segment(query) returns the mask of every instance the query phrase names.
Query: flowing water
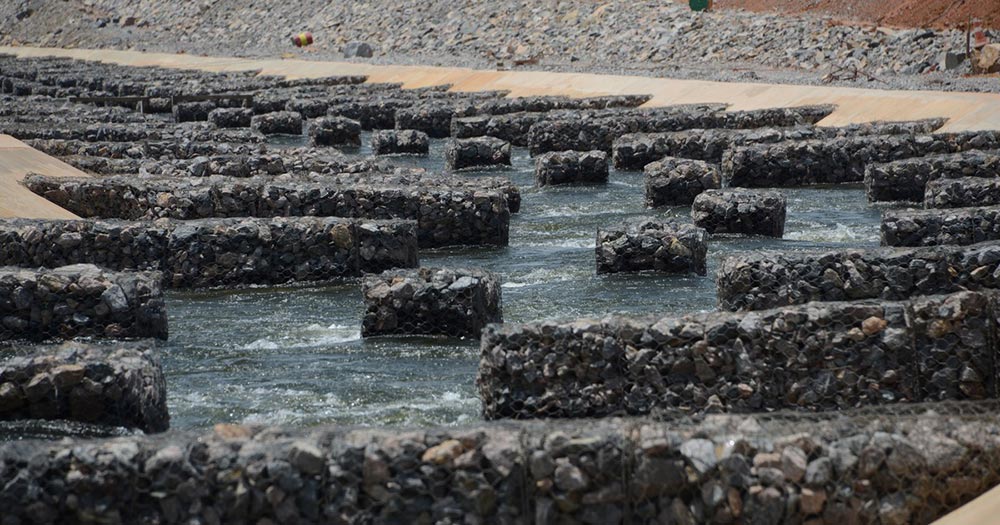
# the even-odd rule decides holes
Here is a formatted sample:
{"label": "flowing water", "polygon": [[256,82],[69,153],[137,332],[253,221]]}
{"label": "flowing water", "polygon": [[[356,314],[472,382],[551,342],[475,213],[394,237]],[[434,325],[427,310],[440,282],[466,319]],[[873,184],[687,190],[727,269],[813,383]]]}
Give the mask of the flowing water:
{"label": "flowing water", "polygon": [[[221,422],[254,422],[280,424],[352,423],[357,424],[452,424],[479,419],[479,405],[474,386],[478,357],[478,341],[431,338],[360,338],[360,321],[363,309],[359,284],[355,281],[317,288],[263,288],[201,292],[170,292],[168,299],[171,335],[161,354],[167,377],[173,428],[201,427]],[[752,238],[713,238],[709,244],[709,276],[660,276],[644,274],[596,276],[593,241],[598,227],[633,217],[679,217],[689,220],[689,208],[644,209],[642,173],[612,171],[608,185],[534,188],[532,162],[524,149],[515,149],[513,168],[465,172],[461,176],[503,175],[512,179],[522,190],[522,211],[511,218],[510,247],[421,250],[421,265],[481,266],[502,276],[503,312],[506,322],[604,315],[610,313],[685,313],[713,309],[715,304],[714,272],[721,257],[743,251],[770,248],[786,250],[877,246],[880,210],[868,206],[861,187],[787,189],[788,217],[784,240]],[[434,141],[430,157],[396,157],[394,163],[443,171],[443,141]],[[367,147],[352,153],[368,155]]]}

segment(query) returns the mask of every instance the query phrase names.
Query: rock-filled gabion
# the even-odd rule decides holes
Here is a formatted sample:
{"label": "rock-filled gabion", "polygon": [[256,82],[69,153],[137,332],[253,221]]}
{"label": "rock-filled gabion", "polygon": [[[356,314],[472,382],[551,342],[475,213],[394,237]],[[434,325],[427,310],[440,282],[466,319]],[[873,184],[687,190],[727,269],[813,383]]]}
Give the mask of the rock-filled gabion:
{"label": "rock-filled gabion", "polygon": [[657,410],[685,413],[769,411],[779,409],[819,411],[903,402],[996,398],[996,312],[993,298],[980,292],[962,292],[952,295],[926,297],[904,302],[861,302],[817,303],[749,313],[709,313],[676,317],[610,318],[489,326],[483,333],[477,383],[486,419],[507,418],[592,417],[627,414],[648,414]]}
{"label": "rock-filled gabion", "polygon": [[983,131],[924,135],[877,135],[820,140],[790,141],[773,144],[759,144],[735,147],[725,153],[722,164],[724,178],[729,186],[750,187],[777,187],[816,184],[859,182],[865,179],[865,169],[868,164],[894,161],[899,159],[988,148],[1000,148],[1000,131]]}
{"label": "rock-filled gabion", "polygon": [[321,117],[309,121],[308,132],[314,146],[346,146],[357,147],[361,145],[361,126],[359,122],[342,117]]}
{"label": "rock-filled gabion", "polygon": [[647,207],[671,206],[676,205],[690,205],[700,193],[710,189],[716,189],[721,187],[721,172],[717,166],[703,161],[670,157],[666,157],[658,161],[647,164],[644,169],[645,181],[645,202]]}
{"label": "rock-filled gabion", "polygon": [[162,432],[169,428],[169,417],[166,399],[166,385],[160,362],[149,348],[137,344],[98,346],[73,342],[56,347],[46,346],[17,350],[15,356],[0,361],[0,420],[23,420],[28,419],[65,420],[139,429],[145,432]]}
{"label": "rock-filled gabion", "polygon": [[322,182],[290,179],[209,177],[200,179],[113,177],[95,178],[56,178],[33,175],[26,177],[25,184],[33,191],[80,216],[98,218],[153,219],[166,217],[185,220],[201,218],[298,216],[345,217],[385,220],[406,219],[418,221],[419,246],[428,248],[455,245],[488,245],[507,246],[509,239],[510,213],[506,189],[489,188],[447,187],[431,182],[415,186],[404,185],[340,184],[333,180]]}
{"label": "rock-filled gabion", "polygon": [[611,154],[614,140],[627,134],[677,131],[695,128],[730,128],[737,129],[773,126],[788,126],[815,123],[831,113],[834,106],[811,106],[726,112],[717,105],[703,105],[681,106],[601,113],[591,118],[572,118],[544,120],[531,126],[528,139],[528,146],[532,155],[553,151],[576,150],[580,151],[601,150]]}
{"label": "rock-filled gabion", "polygon": [[602,151],[579,152],[573,151],[565,152],[552,152],[540,155],[536,159],[535,173],[536,185],[541,186],[567,184],[607,183],[609,172],[607,154]]}
{"label": "rock-filled gabion", "polygon": [[164,219],[154,221],[0,219],[0,266],[51,267],[82,263],[97,264],[113,270],[153,270],[162,272],[165,285],[176,288],[193,288],[333,280],[398,267],[417,266],[417,236],[415,222],[346,219],[327,217],[279,217],[275,218],[233,218],[180,221]]}
{"label": "rock-filled gabion", "polygon": [[746,129],[690,129],[674,132],[629,134],[616,139],[613,146],[613,162],[617,169],[641,169],[647,164],[668,156],[708,161],[717,164],[721,162],[724,152],[732,147],[753,144],[774,143],[792,140],[826,139],[830,138],[873,135],[924,134],[929,133],[943,125],[945,119],[927,119],[927,120],[892,122],[873,122],[837,127],[801,126]]}
{"label": "rock-filled gabion", "polygon": [[884,248],[797,252],[764,251],[727,257],[722,260],[717,277],[719,308],[726,310],[757,310],[817,301],[839,301],[853,299],[901,300],[916,296],[949,293],[965,290],[991,290],[1000,288],[1000,242],[991,241],[968,246],[944,246],[913,248]]}
{"label": "rock-filled gabion", "polygon": [[157,272],[112,272],[87,263],[50,269],[29,269],[6,266],[0,267],[0,340],[27,340],[38,341],[81,337],[104,338],[167,338],[167,317],[161,284],[162,276]]}
{"label": "rock-filled gabion", "polygon": [[467,139],[449,139],[445,147],[445,158],[447,167],[454,170],[467,168],[503,165],[511,165],[511,144],[495,137],[476,137]]}
{"label": "rock-filled gabion", "polygon": [[969,245],[986,241],[1000,240],[1000,206],[918,210],[888,210],[884,212],[881,225],[881,238],[883,246],[924,246],[947,245]]}
{"label": "rock-filled gabion", "polygon": [[254,116],[253,110],[250,108],[234,107],[236,108],[220,108],[214,109],[209,113],[207,118],[209,122],[220,128],[247,128],[251,126],[252,117]]}
{"label": "rock-filled gabion", "polygon": [[372,133],[371,138],[371,151],[376,155],[399,154],[409,154],[424,155],[428,154],[430,141],[426,133],[415,130],[379,130]]}
{"label": "rock-filled gabion", "polygon": [[971,177],[965,177],[949,179],[939,179],[928,182],[925,187],[924,204],[925,208],[956,208],[1000,205],[1000,165],[997,170],[991,178]]}
{"label": "rock-filled gabion", "polygon": [[362,325],[362,336],[370,336],[400,334],[405,335],[442,335],[456,337],[478,337],[486,324],[502,322],[501,282],[496,275],[479,269],[451,268],[420,268],[415,270],[391,270],[378,274],[367,275],[362,281],[363,295],[366,309]]}
{"label": "rock-filled gabion", "polygon": [[329,103],[327,100],[314,98],[295,98],[287,101],[283,109],[287,111],[296,112],[302,115],[303,118],[309,119],[313,119],[327,114]]}
{"label": "rock-filled gabion", "polygon": [[691,273],[706,275],[707,234],[704,230],[693,225],[672,221],[637,220],[597,231],[596,246],[597,274],[644,271],[654,271],[664,273]]}
{"label": "rock-filled gabion", "polygon": [[778,191],[747,190],[735,188],[706,190],[695,198],[692,207],[691,213],[694,224],[713,234],[724,233],[768,236],[779,238],[783,236],[786,216],[786,197]]}
{"label": "rock-filled gabion", "polygon": [[303,130],[303,116],[297,112],[283,111],[270,112],[272,113],[259,114],[252,117],[251,122],[251,128],[254,130],[264,134],[284,134],[301,135]]}
{"label": "rock-filled gabion", "polygon": [[540,112],[520,112],[500,115],[479,115],[470,117],[454,118],[451,125],[451,136],[455,138],[468,138],[484,136],[490,136],[502,139],[520,147],[527,147],[530,128],[535,124],[541,121],[554,118],[559,112],[546,113]]}
{"label": "rock-filled gabion", "polygon": [[1000,151],[986,151],[972,150],[953,153],[904,159],[883,163],[871,163],[866,166],[864,180],[869,201],[904,201],[919,202],[924,199],[925,185],[934,180],[965,177],[997,177],[1000,172]]}
{"label": "rock-filled gabion", "polygon": [[191,102],[172,104],[172,110],[175,121],[179,123],[183,122],[204,121],[209,120],[209,115],[216,107],[215,103],[208,101],[200,101],[198,102]]}
{"label": "rock-filled gabion", "polygon": [[450,135],[452,117],[464,117],[473,115],[477,112],[473,102],[427,101],[397,109],[395,113],[395,129],[411,129],[421,131],[433,138],[444,138]]}
{"label": "rock-filled gabion", "polygon": [[[337,426],[302,429],[219,425],[213,430],[76,442],[16,441],[0,445],[0,503],[8,519],[26,523],[73,519],[112,522],[314,522],[333,523],[408,522],[589,523],[807,523],[811,521],[854,523],[929,523],[1000,483],[999,425],[983,411],[968,415],[923,407],[917,412],[876,417],[811,415],[807,418],[710,415],[697,422],[637,418],[579,421],[489,423],[405,431]],[[903,495],[916,486],[921,497]]]}

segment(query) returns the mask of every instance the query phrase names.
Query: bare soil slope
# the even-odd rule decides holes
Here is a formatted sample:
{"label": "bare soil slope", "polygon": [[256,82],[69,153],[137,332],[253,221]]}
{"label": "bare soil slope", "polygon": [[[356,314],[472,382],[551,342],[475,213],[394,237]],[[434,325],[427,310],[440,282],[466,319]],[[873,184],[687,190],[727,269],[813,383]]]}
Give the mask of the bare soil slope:
{"label": "bare soil slope", "polygon": [[716,0],[715,5],[719,9],[740,8],[749,10],[788,13],[821,13],[844,19],[887,26],[904,27],[952,28],[963,28],[970,18],[978,18],[987,28],[1000,28],[1000,0],[907,0],[885,1],[859,0]]}

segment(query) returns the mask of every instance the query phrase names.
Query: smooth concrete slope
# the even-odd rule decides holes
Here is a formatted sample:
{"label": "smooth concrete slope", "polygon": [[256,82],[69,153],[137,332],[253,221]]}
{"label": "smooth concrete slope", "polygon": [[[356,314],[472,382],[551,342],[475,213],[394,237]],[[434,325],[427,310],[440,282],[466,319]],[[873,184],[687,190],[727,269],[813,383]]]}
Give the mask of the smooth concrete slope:
{"label": "smooth concrete slope", "polygon": [[20,183],[28,173],[36,173],[59,177],[87,177],[87,174],[65,163],[32,148],[20,141],[7,135],[0,135],[0,217],[70,219],[79,217],[33,193]]}
{"label": "smooth concrete slope", "polygon": [[589,96],[615,94],[651,94],[653,98],[647,105],[653,106],[690,103],[719,102],[730,103],[733,110],[816,104],[836,104],[839,109],[819,124],[832,126],[876,120],[911,120],[944,116],[950,119],[941,131],[1000,129],[1000,94],[866,89],[856,88],[750,83],[733,83],[634,76],[526,71],[493,71],[446,67],[374,65],[358,63],[313,61],[294,59],[253,59],[212,57],[131,51],[16,47],[0,47],[0,51],[25,57],[60,56],[128,65],[194,68],[209,71],[261,70],[265,74],[285,75],[294,78],[339,75],[368,75],[370,82],[401,82],[407,88],[449,84],[457,91],[510,90],[514,96],[533,95]]}

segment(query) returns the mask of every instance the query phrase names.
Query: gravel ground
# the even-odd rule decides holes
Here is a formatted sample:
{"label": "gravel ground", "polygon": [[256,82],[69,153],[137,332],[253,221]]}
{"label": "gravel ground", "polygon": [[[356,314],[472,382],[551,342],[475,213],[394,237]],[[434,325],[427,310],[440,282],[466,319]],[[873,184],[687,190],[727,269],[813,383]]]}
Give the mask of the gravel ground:
{"label": "gravel ground", "polygon": [[[293,2],[230,0],[17,0],[0,3],[0,43],[68,47],[92,47],[255,57],[290,56],[321,60],[342,59],[346,42],[367,41],[376,53],[368,61],[382,63],[603,72],[733,81],[844,85],[891,89],[923,89],[1000,92],[1000,76],[965,78],[967,63],[953,71],[935,71],[943,50],[965,51],[965,34],[954,30],[896,29],[843,25],[824,15],[781,16],[732,10],[710,13],[692,13],[686,6],[659,1],[503,0],[488,2],[441,0],[378,0],[339,2],[312,0]],[[313,32],[316,43],[305,50],[292,47],[291,36],[306,30]],[[1000,40],[1000,31],[992,31],[993,40]]]}

